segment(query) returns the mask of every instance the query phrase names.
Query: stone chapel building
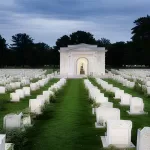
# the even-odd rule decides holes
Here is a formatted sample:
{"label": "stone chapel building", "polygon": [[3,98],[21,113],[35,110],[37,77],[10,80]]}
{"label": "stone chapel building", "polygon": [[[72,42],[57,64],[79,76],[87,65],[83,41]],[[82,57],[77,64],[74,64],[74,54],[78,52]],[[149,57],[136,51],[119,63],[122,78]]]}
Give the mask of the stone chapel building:
{"label": "stone chapel building", "polygon": [[68,47],[61,47],[59,51],[60,53],[60,75],[67,76],[86,75],[91,75],[95,76],[100,75],[104,75],[105,73],[105,55],[106,49],[103,47],[97,47],[97,45],[82,44],[79,44],[75,45],[68,45]]}

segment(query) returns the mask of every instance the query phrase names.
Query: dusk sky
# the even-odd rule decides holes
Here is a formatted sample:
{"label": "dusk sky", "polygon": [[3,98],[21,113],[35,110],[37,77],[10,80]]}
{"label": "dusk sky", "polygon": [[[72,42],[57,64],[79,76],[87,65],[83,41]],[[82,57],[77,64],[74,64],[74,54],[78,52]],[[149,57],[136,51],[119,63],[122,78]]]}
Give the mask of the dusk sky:
{"label": "dusk sky", "polygon": [[0,0],[0,34],[6,39],[8,44],[10,44],[12,35],[19,33],[26,33],[30,35],[34,40],[34,42],[44,42],[50,45],[50,46],[54,46],[57,39],[66,34],[68,35],[75,31],[80,30],[87,31],[92,33],[97,40],[103,37],[110,39],[111,42],[122,41],[129,41],[131,37],[131,28],[135,26],[133,23],[135,19],[145,16],[150,13],[150,0]]}

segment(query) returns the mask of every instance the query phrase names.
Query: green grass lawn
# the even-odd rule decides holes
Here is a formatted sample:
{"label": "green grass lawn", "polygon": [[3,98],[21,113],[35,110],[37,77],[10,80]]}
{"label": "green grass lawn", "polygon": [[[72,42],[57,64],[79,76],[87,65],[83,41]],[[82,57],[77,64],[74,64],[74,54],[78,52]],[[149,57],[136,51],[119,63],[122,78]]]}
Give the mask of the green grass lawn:
{"label": "green grass lawn", "polygon": [[92,115],[92,110],[90,102],[88,99],[88,94],[87,90],[85,90],[84,86],[83,79],[70,79],[64,87],[56,96],[56,102],[49,105],[51,106],[50,117],[47,119],[39,119],[35,124],[33,130],[32,128],[32,133],[29,138],[31,143],[28,144],[27,148],[23,148],[25,149],[40,150],[99,150],[101,146],[101,144],[100,135],[104,135],[105,129],[102,130],[96,129],[94,124],[95,122],[95,116]]}
{"label": "green grass lawn", "polygon": [[120,106],[119,104],[119,100],[116,100],[109,96],[108,94],[109,93],[102,89],[102,87],[98,84],[96,83],[95,79],[90,79],[90,80],[95,86],[100,87],[98,88],[102,90],[100,91],[105,93],[105,96],[109,97],[109,102],[113,102],[114,106],[114,108],[119,108],[121,112],[121,119],[124,120],[131,120],[133,124],[132,133],[132,141],[136,146],[137,134],[137,129],[142,128],[148,126],[150,127],[150,98],[148,98],[143,94],[138,92],[133,89],[132,89],[122,86],[123,85],[111,79],[103,79],[106,81],[110,84],[112,84],[116,87],[120,87],[119,88],[124,90],[126,94],[127,93],[130,94],[135,97],[139,97],[143,98],[143,99],[145,106],[145,111],[148,112],[148,115],[144,115],[132,116],[128,115],[128,113],[126,111],[130,109],[129,106]]}
{"label": "green grass lawn", "polygon": [[31,92],[31,96],[25,98],[20,100],[20,102],[15,102],[17,103],[10,102],[10,93],[8,93],[0,95],[0,102],[4,101],[3,102],[2,106],[3,104],[3,106],[0,110],[0,131],[3,127],[3,117],[7,114],[12,113],[21,112],[23,109],[28,108],[29,104],[29,99],[37,98],[36,97],[37,95],[42,94],[43,91],[48,89],[51,85],[58,81],[58,79],[54,79],[50,80],[48,84],[45,86],[34,92]]}

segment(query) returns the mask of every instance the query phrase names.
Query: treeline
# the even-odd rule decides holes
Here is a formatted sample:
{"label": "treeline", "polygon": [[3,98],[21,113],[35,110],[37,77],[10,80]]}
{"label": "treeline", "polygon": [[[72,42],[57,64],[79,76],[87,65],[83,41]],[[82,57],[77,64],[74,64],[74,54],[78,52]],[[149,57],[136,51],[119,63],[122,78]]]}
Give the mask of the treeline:
{"label": "treeline", "polygon": [[5,39],[0,35],[0,67],[39,67],[48,66],[52,67],[57,66],[58,68],[59,62],[59,51],[58,51],[60,47],[65,47],[72,44],[78,44],[82,43],[91,44],[96,44],[100,47],[106,47],[107,51],[106,56],[106,65],[112,67],[122,67],[126,65],[141,65],[150,66],[150,58],[149,60],[150,54],[150,16],[147,15],[146,17],[141,17],[134,21],[135,27],[131,28],[132,34],[131,41],[125,42],[122,41],[114,43],[110,43],[110,39],[103,38],[96,40],[92,34],[88,32],[80,31],[75,32],[69,35],[65,35],[59,38],[56,42],[56,46],[52,47],[45,43],[34,43],[34,40],[28,35],[24,33],[20,33],[12,36],[12,44],[8,46]]}
{"label": "treeline", "polygon": [[13,36],[12,37],[12,44],[8,46],[6,43],[6,40],[0,36],[0,66],[3,67],[41,67],[47,65],[51,66],[52,65],[58,65],[59,63],[58,52],[56,48],[54,46],[53,48],[48,45],[45,43],[34,43],[32,38],[28,35],[24,33],[20,33]]}

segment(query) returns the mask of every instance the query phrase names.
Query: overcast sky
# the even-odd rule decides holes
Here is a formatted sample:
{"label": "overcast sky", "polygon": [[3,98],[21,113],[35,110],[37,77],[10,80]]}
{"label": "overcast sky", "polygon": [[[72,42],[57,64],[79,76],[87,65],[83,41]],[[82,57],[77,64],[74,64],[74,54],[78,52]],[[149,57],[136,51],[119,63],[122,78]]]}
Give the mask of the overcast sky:
{"label": "overcast sky", "polygon": [[133,23],[135,19],[145,16],[150,13],[150,0],[0,0],[0,33],[7,41],[10,45],[12,35],[19,33],[27,33],[33,38],[35,42],[44,42],[50,45],[50,46],[54,46],[57,39],[62,36],[66,34],[68,35],[78,30],[82,30],[87,31],[92,33],[97,40],[103,37],[110,39],[111,42],[122,41],[129,41],[131,37],[131,29],[134,25]]}

